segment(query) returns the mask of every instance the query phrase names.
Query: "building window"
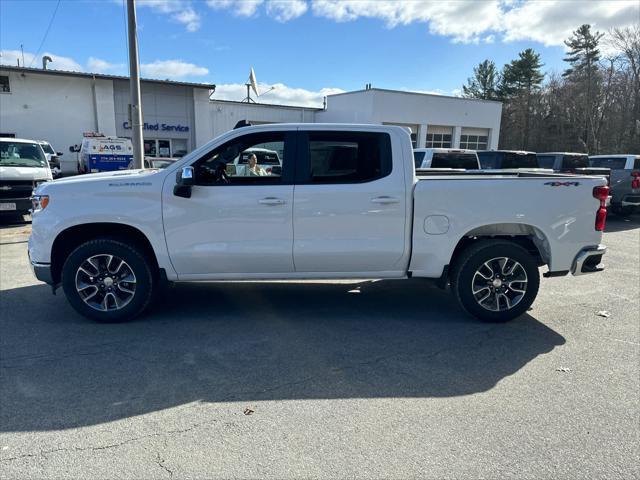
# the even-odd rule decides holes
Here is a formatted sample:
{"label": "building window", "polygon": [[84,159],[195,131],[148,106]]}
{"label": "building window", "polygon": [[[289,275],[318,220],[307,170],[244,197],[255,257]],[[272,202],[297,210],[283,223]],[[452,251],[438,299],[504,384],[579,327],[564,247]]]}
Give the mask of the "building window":
{"label": "building window", "polygon": [[0,76],[0,92],[5,93],[10,93],[10,89],[9,78],[8,76]]}
{"label": "building window", "polygon": [[476,135],[466,135],[462,134],[460,141],[460,149],[483,150],[487,150],[488,136]]}
{"label": "building window", "polygon": [[451,148],[451,144],[452,134],[428,133],[427,135],[426,148]]}

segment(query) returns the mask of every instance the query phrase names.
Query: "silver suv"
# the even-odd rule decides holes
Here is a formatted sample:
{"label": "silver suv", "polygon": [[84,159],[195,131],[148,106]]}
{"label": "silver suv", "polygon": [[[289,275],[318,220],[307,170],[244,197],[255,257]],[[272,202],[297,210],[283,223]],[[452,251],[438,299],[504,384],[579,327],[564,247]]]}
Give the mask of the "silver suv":
{"label": "silver suv", "polygon": [[610,180],[611,208],[614,213],[626,215],[632,213],[640,208],[640,155],[626,154],[618,154],[614,155],[598,155],[589,157],[590,167],[605,168],[611,169]]}

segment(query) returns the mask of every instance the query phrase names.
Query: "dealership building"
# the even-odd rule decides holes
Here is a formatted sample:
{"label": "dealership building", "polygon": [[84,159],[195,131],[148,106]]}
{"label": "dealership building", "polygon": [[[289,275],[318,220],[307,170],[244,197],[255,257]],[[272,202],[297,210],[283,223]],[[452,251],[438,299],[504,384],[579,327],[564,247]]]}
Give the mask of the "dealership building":
{"label": "dealership building", "polygon": [[[294,122],[334,122],[402,125],[410,129],[415,147],[445,147],[479,149],[497,149],[502,104],[498,102],[373,88],[327,96],[324,108],[314,108],[233,101],[216,99],[215,85],[143,79],[141,83],[145,152],[148,156],[178,156],[233,128],[241,119],[256,124]],[[72,161],[69,146],[80,144],[84,132],[99,132],[107,136],[130,137],[129,109],[129,81],[127,77],[31,68],[0,66],[0,135],[49,141],[56,150],[65,152],[62,160]]]}

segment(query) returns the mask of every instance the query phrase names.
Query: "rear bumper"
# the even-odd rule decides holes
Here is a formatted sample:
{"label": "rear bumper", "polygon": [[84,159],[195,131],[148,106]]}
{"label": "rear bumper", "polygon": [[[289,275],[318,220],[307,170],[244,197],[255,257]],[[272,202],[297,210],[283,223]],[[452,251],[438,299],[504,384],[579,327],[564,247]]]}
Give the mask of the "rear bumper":
{"label": "rear bumper", "polygon": [[584,247],[576,256],[572,265],[571,272],[574,276],[598,272],[604,270],[604,266],[600,265],[603,256],[606,252],[607,248],[603,245]]}
{"label": "rear bumper", "polygon": [[630,206],[636,206],[634,207],[640,206],[640,194],[628,194],[630,195],[625,195],[622,200],[621,204],[623,207]]}

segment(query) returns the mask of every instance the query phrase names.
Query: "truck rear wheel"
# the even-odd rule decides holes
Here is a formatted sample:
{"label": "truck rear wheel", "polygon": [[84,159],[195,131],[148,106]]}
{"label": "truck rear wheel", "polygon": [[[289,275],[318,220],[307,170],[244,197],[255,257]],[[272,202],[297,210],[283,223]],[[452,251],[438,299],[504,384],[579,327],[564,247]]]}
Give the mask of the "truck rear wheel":
{"label": "truck rear wheel", "polygon": [[148,261],[138,249],[116,240],[103,238],[89,241],[76,248],[65,261],[62,271],[62,287],[69,302],[76,311],[85,316],[100,322],[111,323],[131,320],[146,308],[151,299],[155,284],[155,277]]}
{"label": "truck rear wheel", "polygon": [[464,310],[483,321],[492,322],[506,322],[524,314],[534,301],[538,291],[540,278],[537,263],[534,257],[522,247],[512,242],[499,240],[481,240],[462,252],[456,262],[452,273],[451,284],[453,293]]}

